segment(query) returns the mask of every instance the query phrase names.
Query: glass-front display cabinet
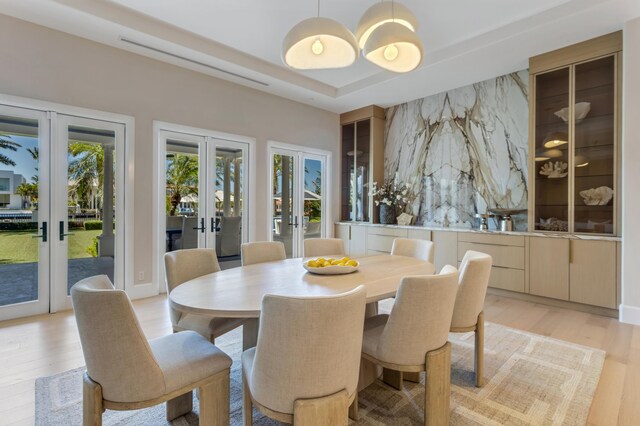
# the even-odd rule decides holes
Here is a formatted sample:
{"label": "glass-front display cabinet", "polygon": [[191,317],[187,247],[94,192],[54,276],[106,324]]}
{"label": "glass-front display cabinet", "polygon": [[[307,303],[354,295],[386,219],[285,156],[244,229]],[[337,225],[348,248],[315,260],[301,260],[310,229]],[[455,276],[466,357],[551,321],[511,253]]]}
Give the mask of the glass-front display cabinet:
{"label": "glass-front display cabinet", "polygon": [[384,111],[381,107],[372,106],[341,114],[341,221],[377,222],[376,210],[369,193],[372,182],[381,180],[383,169],[383,153]]}
{"label": "glass-front display cabinet", "polygon": [[[530,146],[534,151],[530,178],[533,213],[530,217],[530,229],[540,231],[618,235],[616,227],[619,201],[617,196],[619,119],[619,66],[621,43],[615,33],[607,36],[611,41],[609,49],[601,50],[596,57],[584,57],[594,53],[586,47],[591,41],[558,51],[530,59],[530,106],[533,111]],[[558,52],[563,52],[572,63],[560,64]],[[542,69],[548,64],[549,69]]]}

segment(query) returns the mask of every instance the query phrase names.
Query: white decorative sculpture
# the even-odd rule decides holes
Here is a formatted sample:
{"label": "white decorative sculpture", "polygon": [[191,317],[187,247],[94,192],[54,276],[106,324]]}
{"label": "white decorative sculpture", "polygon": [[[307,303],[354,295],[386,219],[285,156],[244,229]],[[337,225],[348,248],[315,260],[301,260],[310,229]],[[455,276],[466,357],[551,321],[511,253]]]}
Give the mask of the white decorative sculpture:
{"label": "white decorative sculpture", "polygon": [[541,168],[539,172],[540,174],[549,178],[561,178],[566,177],[568,173],[567,169],[568,167],[568,163],[561,161],[556,161],[555,163],[550,161],[550,162],[544,164]]}
{"label": "white decorative sculpture", "polygon": [[607,205],[610,200],[612,199],[614,191],[610,188],[606,186],[601,186],[601,187],[584,190],[579,192],[580,196],[583,198],[585,205]]}

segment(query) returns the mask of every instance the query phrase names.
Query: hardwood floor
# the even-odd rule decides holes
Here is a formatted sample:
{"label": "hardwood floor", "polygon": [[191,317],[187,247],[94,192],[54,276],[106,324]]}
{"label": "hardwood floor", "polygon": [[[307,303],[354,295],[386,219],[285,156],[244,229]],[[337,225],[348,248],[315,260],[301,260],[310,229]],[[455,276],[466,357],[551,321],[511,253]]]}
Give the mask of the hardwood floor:
{"label": "hardwood floor", "polygon": [[[604,368],[590,412],[588,423],[592,425],[636,425],[640,416],[640,327],[620,323],[615,319],[497,296],[488,295],[485,307],[485,317],[488,321],[575,343],[602,349],[607,352]],[[80,344],[72,311],[3,322],[0,322],[0,425],[29,425],[34,423],[35,378],[57,373],[84,365]],[[147,338],[154,338],[171,332],[167,301],[165,295],[133,302]]]}

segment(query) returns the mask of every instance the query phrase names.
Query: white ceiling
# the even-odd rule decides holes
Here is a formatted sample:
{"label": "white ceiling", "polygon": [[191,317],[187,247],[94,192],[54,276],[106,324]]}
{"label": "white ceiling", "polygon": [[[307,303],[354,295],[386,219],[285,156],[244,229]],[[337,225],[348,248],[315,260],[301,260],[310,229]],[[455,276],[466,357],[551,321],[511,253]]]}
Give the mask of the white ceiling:
{"label": "white ceiling", "polygon": [[[425,45],[425,60],[419,69],[409,74],[401,75],[382,70],[360,57],[353,66],[343,69],[300,72],[289,69],[281,63],[280,50],[282,40],[291,27],[300,21],[317,14],[317,1],[310,0],[0,0],[0,12],[42,25],[181,66],[332,111],[341,112],[372,104],[387,106],[411,100],[527,67],[528,57],[620,29],[627,20],[640,15],[640,0],[402,0],[416,15],[419,22],[418,33]],[[320,0],[320,15],[338,20],[354,31],[360,17],[376,0]],[[259,82],[251,81],[210,68],[215,67]]]}

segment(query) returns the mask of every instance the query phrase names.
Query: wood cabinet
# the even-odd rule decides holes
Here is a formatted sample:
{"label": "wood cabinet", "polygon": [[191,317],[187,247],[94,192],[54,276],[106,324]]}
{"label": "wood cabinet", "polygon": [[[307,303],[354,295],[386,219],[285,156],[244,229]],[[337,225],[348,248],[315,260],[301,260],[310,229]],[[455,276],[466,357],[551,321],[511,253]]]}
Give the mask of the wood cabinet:
{"label": "wood cabinet", "polygon": [[529,290],[530,294],[563,300],[569,300],[569,263],[570,239],[539,237],[530,237],[529,242],[530,255],[529,266]]}
{"label": "wood cabinet", "polygon": [[622,32],[617,32],[556,51],[530,58],[530,171],[529,180],[530,230],[617,235],[618,212],[620,204],[618,194],[618,150],[620,134],[620,62],[622,46]]}
{"label": "wood cabinet", "polygon": [[341,220],[378,223],[377,209],[368,193],[368,189],[372,182],[382,182],[384,170],[384,135],[385,117],[384,109],[377,106],[371,106],[345,113],[340,115],[341,129]]}
{"label": "wood cabinet", "polygon": [[574,302],[616,309],[616,283],[617,277],[616,242],[609,241],[570,240],[569,300]]}

